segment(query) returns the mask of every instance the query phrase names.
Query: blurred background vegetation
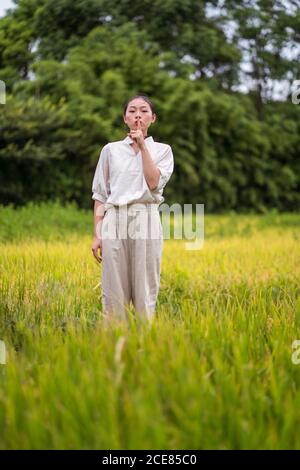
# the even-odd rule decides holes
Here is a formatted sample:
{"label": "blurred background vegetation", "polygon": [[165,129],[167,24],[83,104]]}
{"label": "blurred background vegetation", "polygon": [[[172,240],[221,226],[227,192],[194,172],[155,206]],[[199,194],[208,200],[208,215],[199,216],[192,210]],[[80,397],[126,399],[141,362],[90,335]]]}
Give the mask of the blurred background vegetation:
{"label": "blurred background vegetation", "polygon": [[300,13],[298,1],[243,0],[239,1],[159,0],[19,0],[0,20],[0,79],[6,83],[6,104],[0,106],[0,204],[18,206],[33,202],[54,201],[71,202],[83,209],[92,208],[91,183],[102,146],[108,142],[123,139],[127,131],[122,116],[124,102],[135,93],[147,93],[156,105],[157,119],[148,132],[156,140],[172,145],[175,161],[174,173],[165,190],[166,203],[204,203],[206,212],[265,212],[271,209],[293,212],[300,210],[300,106],[292,103],[295,80],[300,79],[299,45]]}

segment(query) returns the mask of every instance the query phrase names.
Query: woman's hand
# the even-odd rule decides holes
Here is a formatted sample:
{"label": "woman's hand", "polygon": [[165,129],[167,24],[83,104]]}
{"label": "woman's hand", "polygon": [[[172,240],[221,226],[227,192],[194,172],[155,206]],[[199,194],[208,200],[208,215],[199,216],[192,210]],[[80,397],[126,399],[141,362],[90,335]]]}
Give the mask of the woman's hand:
{"label": "woman's hand", "polygon": [[127,135],[131,138],[137,143],[140,148],[142,148],[144,144],[144,137],[142,129],[141,123],[142,122],[138,121],[138,127],[136,130],[132,129]]}
{"label": "woman's hand", "polygon": [[[92,246],[92,250],[93,254],[97,261],[97,262],[101,263],[102,259],[102,239],[100,239],[96,237],[95,236],[93,242]],[[100,248],[100,258],[98,252],[98,251]]]}

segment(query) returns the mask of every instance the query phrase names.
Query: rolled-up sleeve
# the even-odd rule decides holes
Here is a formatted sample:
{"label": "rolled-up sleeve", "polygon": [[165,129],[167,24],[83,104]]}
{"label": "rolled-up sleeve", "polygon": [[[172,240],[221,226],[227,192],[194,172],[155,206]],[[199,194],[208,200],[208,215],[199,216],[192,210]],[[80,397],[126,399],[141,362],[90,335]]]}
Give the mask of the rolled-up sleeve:
{"label": "rolled-up sleeve", "polygon": [[160,176],[159,181],[157,187],[152,191],[154,192],[159,191],[163,189],[170,178],[173,172],[174,168],[174,159],[172,149],[170,145],[167,145],[167,147],[156,164],[156,165],[160,172]]}
{"label": "rolled-up sleeve", "polygon": [[105,203],[110,193],[110,189],[109,166],[109,144],[106,144],[102,149],[100,155],[97,166],[95,172],[92,184],[92,199]]}

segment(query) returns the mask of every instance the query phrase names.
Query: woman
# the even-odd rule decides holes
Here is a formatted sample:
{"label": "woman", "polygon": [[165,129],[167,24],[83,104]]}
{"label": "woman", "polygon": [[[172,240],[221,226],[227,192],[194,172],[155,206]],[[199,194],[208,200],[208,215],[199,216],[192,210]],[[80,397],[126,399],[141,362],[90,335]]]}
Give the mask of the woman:
{"label": "woman", "polygon": [[93,254],[98,262],[102,264],[102,299],[103,313],[106,318],[115,317],[122,319],[126,318],[127,307],[132,302],[141,319],[153,319],[160,281],[160,270],[163,245],[163,235],[158,206],[164,201],[163,189],[173,173],[174,165],[173,153],[170,145],[155,141],[147,132],[151,124],[156,121],[153,104],[147,95],[136,95],[126,102],[123,112],[123,119],[130,130],[124,140],[107,143],[101,150],[92,185],[94,204],[94,238],[92,248]]}

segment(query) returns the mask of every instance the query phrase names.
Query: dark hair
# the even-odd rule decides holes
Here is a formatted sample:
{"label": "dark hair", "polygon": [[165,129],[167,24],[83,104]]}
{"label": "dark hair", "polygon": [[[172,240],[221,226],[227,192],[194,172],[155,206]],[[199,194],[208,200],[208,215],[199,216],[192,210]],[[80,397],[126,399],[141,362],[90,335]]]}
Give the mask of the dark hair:
{"label": "dark hair", "polygon": [[155,114],[154,104],[152,102],[149,97],[145,94],[140,94],[132,97],[127,100],[123,108],[123,115],[125,115],[128,106],[131,101],[137,98],[141,98],[148,103],[151,109],[153,115],[154,114]]}

